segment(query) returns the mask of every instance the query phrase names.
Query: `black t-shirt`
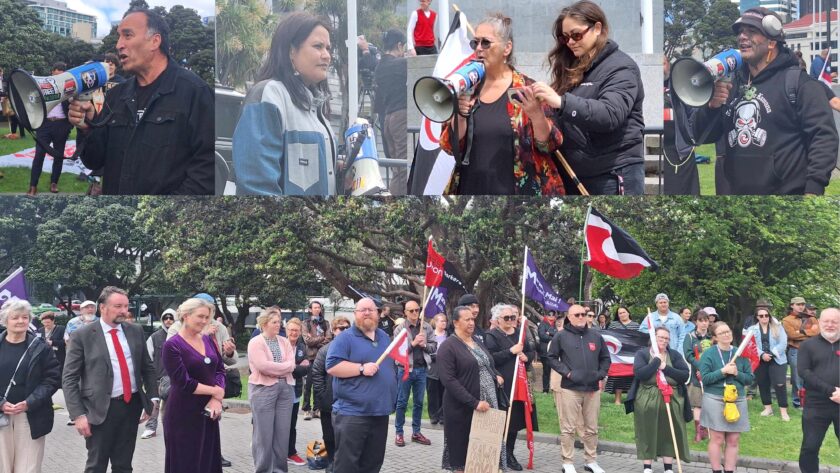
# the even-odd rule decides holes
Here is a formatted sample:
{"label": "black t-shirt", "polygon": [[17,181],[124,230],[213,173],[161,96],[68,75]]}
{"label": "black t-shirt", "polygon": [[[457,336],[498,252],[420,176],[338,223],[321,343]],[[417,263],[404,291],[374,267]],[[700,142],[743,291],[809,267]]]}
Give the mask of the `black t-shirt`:
{"label": "black t-shirt", "polygon": [[[413,368],[421,368],[426,367],[426,364],[424,354],[424,348],[418,345],[419,346],[414,347],[411,349],[413,361]],[[412,326],[411,325],[407,326],[412,339],[418,336],[420,332],[420,322]]]}
{"label": "black t-shirt", "polygon": [[499,99],[492,103],[481,103],[474,113],[472,147],[470,154],[470,164],[461,168],[460,193],[464,195],[515,195],[513,171],[514,144],[514,134],[507,109],[509,100],[506,92]]}
{"label": "black t-shirt", "polygon": [[145,112],[145,110],[151,98],[158,89],[164,74],[162,73],[151,83],[145,86],[140,86],[138,82],[135,94],[137,102],[137,121],[140,122]]}
{"label": "black t-shirt", "polygon": [[[5,339],[0,346],[0,396],[2,396],[10,382],[19,361],[26,351],[27,345],[25,340],[19,343],[11,343]],[[11,386],[6,401],[14,404],[26,400],[25,385],[25,378],[26,366],[22,365],[17,374],[16,379],[17,385]]]}

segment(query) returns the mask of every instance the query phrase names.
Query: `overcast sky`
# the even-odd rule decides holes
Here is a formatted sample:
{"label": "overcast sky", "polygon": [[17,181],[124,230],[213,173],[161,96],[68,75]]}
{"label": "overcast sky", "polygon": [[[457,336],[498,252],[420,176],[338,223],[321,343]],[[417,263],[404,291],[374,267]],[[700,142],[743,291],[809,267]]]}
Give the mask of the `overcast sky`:
{"label": "overcast sky", "polygon": [[[120,20],[128,7],[130,0],[62,0],[67,2],[69,8],[85,14],[93,15],[97,17],[97,36],[101,38],[107,35],[110,31],[112,22]],[[150,7],[163,6],[168,10],[175,5],[179,5],[196,10],[201,17],[212,16],[214,13],[214,0],[146,0]]]}

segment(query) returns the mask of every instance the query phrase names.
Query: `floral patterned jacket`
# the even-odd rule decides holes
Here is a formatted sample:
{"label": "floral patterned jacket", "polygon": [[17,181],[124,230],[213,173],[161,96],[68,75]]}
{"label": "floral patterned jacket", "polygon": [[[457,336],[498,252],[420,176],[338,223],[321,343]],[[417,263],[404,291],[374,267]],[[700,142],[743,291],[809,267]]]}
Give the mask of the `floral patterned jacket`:
{"label": "floral patterned jacket", "polygon": [[[531,120],[524,112],[520,104],[510,101],[507,106],[507,110],[514,135],[514,148],[515,152],[512,176],[515,182],[514,188],[517,194],[528,195],[564,195],[565,191],[558,164],[551,155],[561,147],[563,135],[551,119],[555,111],[543,104],[543,113],[548,117],[551,128],[548,138],[545,143],[540,143],[535,139]],[[533,84],[536,81],[513,69],[512,88],[519,88]],[[453,132],[450,126],[445,126],[440,137],[441,148],[451,154],[452,150],[451,136]],[[459,194],[460,173],[457,164],[446,190],[446,194]],[[459,143],[459,149],[466,149],[466,135]]]}

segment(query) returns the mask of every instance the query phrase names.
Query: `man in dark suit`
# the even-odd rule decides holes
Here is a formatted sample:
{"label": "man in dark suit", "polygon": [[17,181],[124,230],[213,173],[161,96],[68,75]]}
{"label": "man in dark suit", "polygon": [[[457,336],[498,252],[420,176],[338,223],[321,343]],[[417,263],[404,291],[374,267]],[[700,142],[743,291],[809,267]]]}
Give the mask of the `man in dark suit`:
{"label": "man in dark suit", "polygon": [[37,329],[38,336],[44,339],[48,346],[50,346],[59,363],[59,369],[62,371],[65,359],[65,342],[64,338],[65,330],[65,326],[57,326],[55,323],[55,313],[48,311],[40,315],[42,326]]}
{"label": "man in dark suit", "polygon": [[103,290],[98,300],[101,319],[77,330],[67,352],[62,385],[69,414],[78,432],[85,437],[88,456],[84,473],[105,473],[109,462],[113,473],[132,472],[131,465],[136,442],[137,422],[146,422],[153,409],[153,402],[159,402],[157,391],[157,375],[143,339],[143,332],[140,326],[123,322],[128,314],[129,304],[127,292],[110,285]]}

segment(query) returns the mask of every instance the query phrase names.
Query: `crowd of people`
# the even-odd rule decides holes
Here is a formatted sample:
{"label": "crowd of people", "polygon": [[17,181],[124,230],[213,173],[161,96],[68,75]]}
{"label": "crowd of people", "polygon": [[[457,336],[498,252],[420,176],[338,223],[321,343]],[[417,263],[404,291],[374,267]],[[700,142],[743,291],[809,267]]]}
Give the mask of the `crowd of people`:
{"label": "crowd of people", "polygon": [[[768,303],[762,299],[740,333],[754,335],[761,362],[754,372],[749,359],[737,355],[736,331],[710,307],[674,313],[666,293],[655,296],[657,310],[635,323],[624,305],[615,310],[616,320],[592,307],[574,303],[564,312],[550,312],[536,324],[524,323],[518,306],[501,303],[489,308],[489,327],[481,328],[478,297],[466,293],[451,312],[426,320],[417,301],[409,300],[399,305],[363,298],[356,303],[352,319],[339,315],[327,321],[322,304],[313,299],[304,317],[285,320],[279,306],[262,309],[247,347],[249,396],[253,428],[251,448],[255,471],[271,473],[307,463],[295,448],[299,409],[305,420],[320,419],[328,472],[377,472],[384,463],[391,414],[395,414],[394,445],[406,446],[405,419],[411,400],[411,443],[432,445],[421,429],[424,406],[432,423],[444,425],[440,468],[461,473],[466,467],[473,414],[491,409],[508,410],[508,435],[501,439],[500,469],[522,471],[514,451],[518,432],[526,427],[526,414],[538,430],[536,405],[529,414],[521,400],[508,398],[519,361],[531,371],[539,358],[543,364],[543,392],[553,391],[560,429],[562,472],[575,473],[575,438],[581,437],[586,471],[603,473],[597,461],[599,416],[602,393],[608,385],[634,416],[637,455],[647,473],[660,458],[667,473],[673,472],[675,461],[689,461],[688,422],[695,421],[694,443],[709,437],[708,454],[714,472],[731,472],[737,467],[740,435],[750,429],[747,393],[757,382],[764,408],[761,416],[773,416],[772,396],[774,392],[783,421],[789,421],[785,367],[795,365],[794,407],[801,406],[804,432],[800,455],[800,470],[810,473],[819,471],[819,450],[829,425],[840,428],[840,310],[828,307],[820,314],[801,297],[792,297],[788,315],[780,322],[773,317]],[[145,340],[141,326],[131,323],[127,292],[108,286],[95,302],[86,300],[66,328],[55,324],[55,313],[41,314],[41,327],[33,331],[31,305],[22,299],[6,302],[0,312],[0,388],[4,389],[0,417],[0,467],[7,472],[40,471],[45,442],[54,422],[52,395],[62,388],[70,422],[84,438],[88,453],[85,472],[131,471],[138,421],[148,421],[142,439],[156,436],[159,415],[164,429],[165,472],[222,472],[223,462],[219,425],[230,377],[225,369],[239,357],[227,329],[214,318],[214,299],[202,293],[161,314],[161,328]],[[632,375],[617,379],[608,375],[612,361],[602,330],[652,331],[654,343],[635,352]],[[392,341],[406,331],[408,368],[384,355]]]}

